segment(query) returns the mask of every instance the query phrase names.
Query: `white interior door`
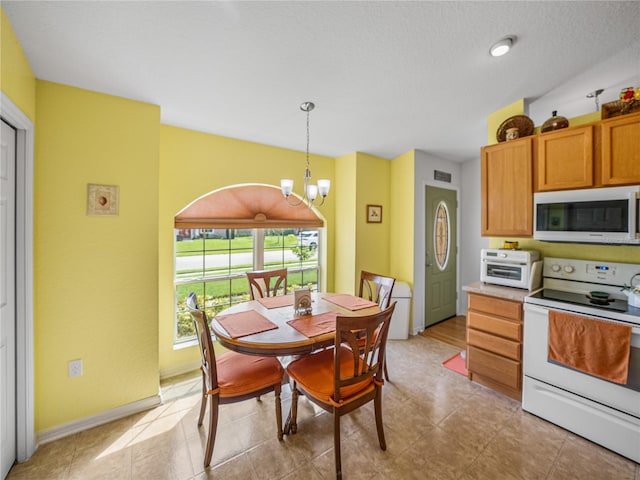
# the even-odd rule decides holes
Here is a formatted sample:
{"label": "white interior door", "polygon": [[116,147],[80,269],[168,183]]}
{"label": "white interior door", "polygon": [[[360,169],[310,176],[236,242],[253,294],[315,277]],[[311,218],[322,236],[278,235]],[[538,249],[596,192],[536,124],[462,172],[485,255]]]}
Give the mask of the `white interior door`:
{"label": "white interior door", "polygon": [[16,458],[16,305],[15,288],[16,284],[15,267],[15,199],[16,131],[2,120],[0,139],[0,453],[0,478],[6,477]]}

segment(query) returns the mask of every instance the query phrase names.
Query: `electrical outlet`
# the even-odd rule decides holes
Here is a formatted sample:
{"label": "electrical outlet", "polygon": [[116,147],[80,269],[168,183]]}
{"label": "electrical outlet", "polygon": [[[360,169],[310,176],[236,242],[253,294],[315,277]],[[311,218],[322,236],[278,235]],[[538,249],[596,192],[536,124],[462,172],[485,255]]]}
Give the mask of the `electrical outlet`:
{"label": "electrical outlet", "polygon": [[73,360],[68,362],[68,375],[69,377],[73,377],[82,376],[83,372],[83,367],[81,358],[76,360]]}

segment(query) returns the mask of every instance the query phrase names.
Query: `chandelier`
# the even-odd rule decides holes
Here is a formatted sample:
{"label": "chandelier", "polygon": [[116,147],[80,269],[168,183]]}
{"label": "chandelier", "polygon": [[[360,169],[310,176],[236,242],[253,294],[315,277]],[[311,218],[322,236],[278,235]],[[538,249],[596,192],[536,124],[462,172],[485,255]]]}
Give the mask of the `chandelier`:
{"label": "chandelier", "polygon": [[291,179],[281,179],[281,190],[287,202],[290,206],[298,206],[304,203],[311,208],[319,193],[322,199],[318,206],[322,206],[329,191],[330,187],[330,180],[326,179],[319,179],[317,184],[311,184],[311,178],[309,154],[309,112],[315,108],[314,102],[305,102],[300,105],[300,109],[307,113],[306,132],[306,165],[303,183],[303,197],[297,202],[292,202],[289,197],[292,194],[294,181]]}

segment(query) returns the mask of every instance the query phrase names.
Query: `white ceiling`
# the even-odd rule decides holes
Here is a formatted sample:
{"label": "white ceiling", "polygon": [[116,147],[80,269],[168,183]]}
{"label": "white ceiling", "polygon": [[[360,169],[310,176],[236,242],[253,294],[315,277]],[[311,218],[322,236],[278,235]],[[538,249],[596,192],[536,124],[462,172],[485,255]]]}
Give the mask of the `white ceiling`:
{"label": "white ceiling", "polygon": [[[550,116],[552,108],[569,117],[595,111],[594,101],[585,94],[598,88],[607,88],[601,99],[615,99],[621,86],[640,85],[640,2],[589,1],[487,2],[384,2],[380,1],[324,2],[104,1],[0,1],[10,21],[37,78],[161,105],[161,123],[298,150],[305,150],[305,116],[298,107],[306,99],[317,103],[311,115],[310,151],[334,157],[358,151],[391,158],[416,148],[448,160],[463,161],[479,157],[479,147],[487,142],[487,115],[523,97],[530,105],[529,113],[537,126]],[[496,59],[488,55],[490,45],[505,35],[517,35],[516,47],[506,56]]]}

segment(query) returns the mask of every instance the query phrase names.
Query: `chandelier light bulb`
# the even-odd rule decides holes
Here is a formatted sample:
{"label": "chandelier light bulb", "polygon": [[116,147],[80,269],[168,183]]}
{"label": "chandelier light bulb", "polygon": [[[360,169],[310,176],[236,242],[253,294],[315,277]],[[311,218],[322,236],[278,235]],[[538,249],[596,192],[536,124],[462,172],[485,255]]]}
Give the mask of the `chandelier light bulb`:
{"label": "chandelier light bulb", "polygon": [[292,179],[281,179],[281,189],[284,196],[287,197],[292,193],[294,182]]}
{"label": "chandelier light bulb", "polygon": [[316,198],[318,194],[318,189],[317,185],[313,184],[309,184],[307,188],[307,196],[309,200],[314,201]]}
{"label": "chandelier light bulb", "polygon": [[326,179],[319,179],[317,184],[318,186],[318,191],[319,193],[323,198],[327,196],[330,189],[330,180]]}

